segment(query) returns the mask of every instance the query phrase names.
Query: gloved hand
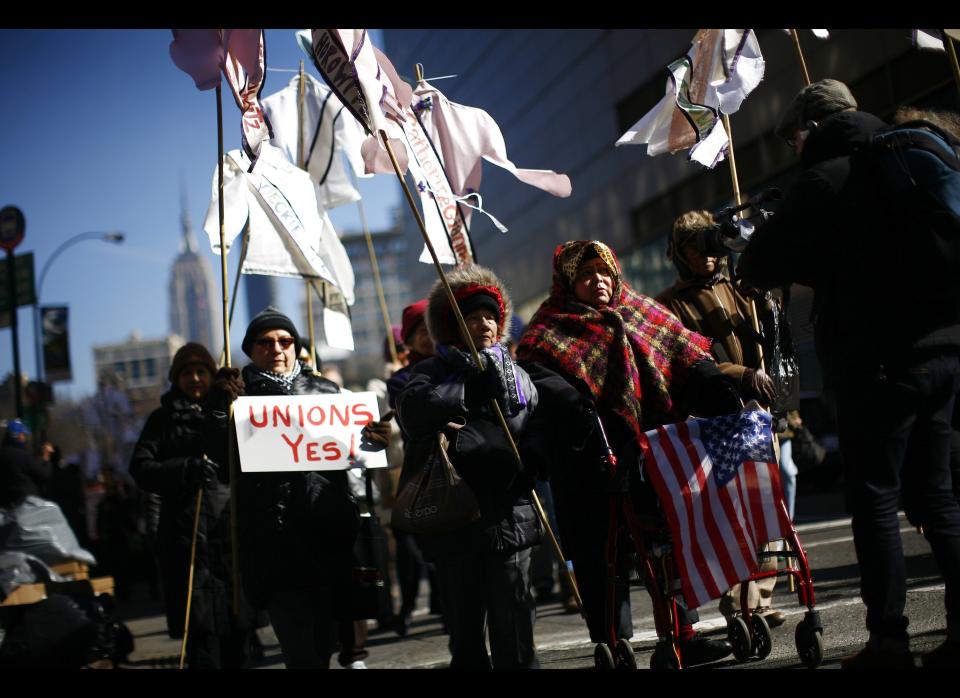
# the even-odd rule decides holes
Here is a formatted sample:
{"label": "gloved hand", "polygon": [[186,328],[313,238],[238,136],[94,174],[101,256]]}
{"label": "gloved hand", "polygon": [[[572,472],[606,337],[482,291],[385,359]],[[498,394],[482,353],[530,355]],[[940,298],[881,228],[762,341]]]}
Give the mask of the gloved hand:
{"label": "gloved hand", "polygon": [[245,384],[243,380],[239,369],[223,367],[217,373],[211,388],[211,392],[217,394],[230,404],[238,397],[244,394],[245,390]]}
{"label": "gloved hand", "polygon": [[194,490],[203,486],[215,480],[218,474],[219,466],[204,455],[203,457],[191,457],[185,460],[183,476],[184,482],[188,489]]}
{"label": "gloved hand", "polygon": [[481,371],[474,370],[473,374],[465,381],[465,401],[468,406],[474,406],[488,403],[492,397],[502,403],[504,390],[500,377],[493,362],[485,357],[481,357],[485,363],[484,367]]}
{"label": "gloved hand", "polygon": [[372,421],[363,427],[361,434],[361,442],[360,446],[362,450],[373,451],[379,451],[384,449],[388,446],[392,429],[391,425],[389,421],[384,420],[382,421]]}
{"label": "gloved hand", "polygon": [[743,374],[742,383],[744,387],[752,396],[756,397],[761,404],[770,405],[776,397],[776,389],[773,380],[761,369],[749,369]]}

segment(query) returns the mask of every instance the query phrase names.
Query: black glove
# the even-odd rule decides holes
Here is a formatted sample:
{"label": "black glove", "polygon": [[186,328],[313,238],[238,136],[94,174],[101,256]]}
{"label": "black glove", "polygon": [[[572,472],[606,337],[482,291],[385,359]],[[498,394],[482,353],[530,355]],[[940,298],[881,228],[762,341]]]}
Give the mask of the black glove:
{"label": "black glove", "polygon": [[211,388],[211,392],[218,395],[229,404],[233,402],[238,397],[244,394],[245,388],[245,384],[241,377],[240,370],[236,368],[231,368],[223,367],[217,373]]}
{"label": "black glove", "polygon": [[758,400],[762,405],[770,405],[776,397],[776,389],[772,378],[761,369],[747,369],[742,378],[742,384],[747,392]]}
{"label": "black glove", "polygon": [[469,406],[476,406],[488,403],[491,398],[496,399],[502,403],[504,390],[502,382],[494,364],[490,359],[486,359],[484,368],[478,371],[474,370],[472,374],[465,382],[465,403]]}
{"label": "black glove", "polygon": [[189,489],[194,490],[203,486],[211,482],[217,478],[219,468],[217,464],[204,456],[205,457],[190,457],[185,461],[183,475],[185,484]]}
{"label": "black glove", "polygon": [[379,451],[384,449],[388,446],[392,429],[389,421],[384,420],[382,421],[372,421],[366,424],[361,432],[361,449],[371,451]]}

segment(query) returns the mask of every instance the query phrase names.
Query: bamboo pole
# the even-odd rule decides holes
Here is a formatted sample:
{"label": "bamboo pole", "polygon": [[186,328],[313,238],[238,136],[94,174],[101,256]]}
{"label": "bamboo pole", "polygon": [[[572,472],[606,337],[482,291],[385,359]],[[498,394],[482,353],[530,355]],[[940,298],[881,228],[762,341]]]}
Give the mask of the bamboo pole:
{"label": "bamboo pole", "polygon": [[790,31],[798,57],[798,58],[803,75],[805,86],[809,86],[811,82],[800,43],[798,31],[795,29],[791,29]]}
{"label": "bamboo pole", "polygon": [[[477,367],[482,367],[481,359],[466,325],[463,317],[429,237],[412,195],[404,180],[395,154],[384,130],[380,130],[379,135],[388,153],[405,196],[418,224],[424,241],[429,252],[464,341]],[[554,551],[558,558],[561,568],[567,575],[580,612],[585,617],[582,601],[573,571],[568,565],[535,491],[531,490],[531,498],[538,516],[551,542]],[[511,433],[499,405],[495,399],[491,399],[490,403],[492,411],[496,416],[518,463],[522,465],[522,461]]]}
{"label": "bamboo pole", "polygon": [[[302,58],[299,63],[298,104],[297,114],[298,120],[298,149],[297,164],[299,168],[305,169],[306,154],[305,156],[306,140],[304,133],[304,114],[305,86],[304,63]],[[305,286],[307,310],[307,319],[310,349],[309,349],[311,365],[316,369],[316,342],[312,296],[310,288],[310,281],[306,280]]]}
{"label": "bamboo pole", "polygon": [[[394,340],[391,322],[383,288],[375,249],[366,219],[362,200],[358,200],[357,204],[366,243],[373,273],[375,288],[384,322],[389,350],[392,361],[395,365],[399,362],[396,345]],[[355,188],[358,182],[355,175],[351,170]]]}
{"label": "bamboo pole", "polygon": [[[736,205],[740,206],[742,202],[742,195],[740,190],[736,163],[732,131],[728,114],[723,114],[723,121],[729,140],[728,152],[732,185]],[[766,371],[764,352],[762,344],[759,340],[760,332],[758,315],[755,299],[751,296],[750,301],[751,318],[754,331],[758,338],[756,343],[758,352],[761,370]],[[780,463],[780,453],[779,440],[774,433],[773,443],[776,461]],[[794,581],[792,575],[789,575],[790,592],[794,592]],[[795,38],[797,33],[793,30]],[[807,70],[804,65],[804,73]]]}
{"label": "bamboo pole", "polygon": [[[230,368],[231,364],[228,297],[227,298],[228,278],[226,259],[225,228],[223,172],[224,148],[223,144],[222,87],[219,83],[216,90],[218,143],[218,203],[223,305],[224,351],[223,367]],[[235,615],[239,615],[240,606],[239,557],[237,513],[237,499],[236,494],[237,484],[236,465],[232,434],[230,427],[233,422],[233,407],[231,402],[229,410],[227,437],[227,448],[230,494],[230,514],[231,548],[233,583],[233,603]]]}
{"label": "bamboo pole", "polygon": [[955,43],[953,38],[947,34],[945,30],[941,30],[944,46],[949,57],[951,68],[959,91],[960,89],[960,64],[958,60]]}
{"label": "bamboo pole", "polygon": [[184,669],[185,661],[185,656],[188,638],[192,600],[193,585],[197,542],[199,525],[200,513],[202,502],[203,485],[201,485],[197,490],[190,559],[188,578],[187,596],[184,629],[180,650],[179,669]]}

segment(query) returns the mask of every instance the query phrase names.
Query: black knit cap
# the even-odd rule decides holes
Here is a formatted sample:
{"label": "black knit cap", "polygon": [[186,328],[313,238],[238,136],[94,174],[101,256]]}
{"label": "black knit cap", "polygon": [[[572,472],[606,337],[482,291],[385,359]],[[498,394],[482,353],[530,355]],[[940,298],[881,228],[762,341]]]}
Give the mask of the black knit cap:
{"label": "black knit cap", "polygon": [[194,342],[189,342],[181,347],[174,355],[168,375],[169,380],[173,385],[177,382],[180,373],[190,364],[199,364],[204,366],[210,371],[211,377],[217,373],[217,367],[215,362],[207,349],[201,344]]}
{"label": "black knit cap", "polygon": [[253,318],[248,327],[242,343],[242,349],[247,356],[252,358],[252,351],[254,342],[258,336],[264,332],[277,329],[282,329],[288,331],[294,339],[297,346],[300,346],[300,336],[290,318],[282,313],[274,306],[269,306]]}
{"label": "black knit cap", "polygon": [[462,315],[465,317],[477,309],[486,309],[493,313],[499,326],[499,324],[502,318],[499,304],[495,298],[487,293],[480,291],[472,294],[463,298],[458,299],[457,303]]}

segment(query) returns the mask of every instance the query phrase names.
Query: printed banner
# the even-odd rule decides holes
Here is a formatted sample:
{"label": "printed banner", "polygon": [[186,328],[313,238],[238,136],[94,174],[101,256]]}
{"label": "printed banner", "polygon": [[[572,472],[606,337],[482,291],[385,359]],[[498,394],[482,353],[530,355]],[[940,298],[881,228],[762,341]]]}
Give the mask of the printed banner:
{"label": "printed banner", "polygon": [[[467,264],[474,261],[472,245],[455,196],[437,155],[418,120],[409,120],[402,126],[411,158],[407,163],[414,177],[420,198],[426,228],[439,260],[443,263]],[[433,262],[425,248],[419,261]]]}
{"label": "printed banner", "polygon": [[343,470],[358,466],[369,468],[387,468],[385,450],[371,452],[361,448],[361,429],[370,422],[380,418],[376,394],[371,391],[330,395],[283,396],[242,396],[235,401],[234,414],[242,472],[275,472]]}

